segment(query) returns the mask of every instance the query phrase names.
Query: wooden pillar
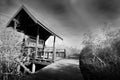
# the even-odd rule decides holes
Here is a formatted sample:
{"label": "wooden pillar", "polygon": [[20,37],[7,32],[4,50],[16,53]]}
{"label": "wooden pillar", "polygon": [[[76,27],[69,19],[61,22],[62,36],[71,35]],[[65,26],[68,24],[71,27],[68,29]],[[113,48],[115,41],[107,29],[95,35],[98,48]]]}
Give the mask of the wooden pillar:
{"label": "wooden pillar", "polygon": [[44,51],[45,47],[45,42],[44,42],[42,51],[43,55],[43,60],[45,57],[45,53],[47,52]]}
{"label": "wooden pillar", "polygon": [[15,19],[13,19],[14,23],[14,30],[16,30],[17,24],[18,22],[19,24],[19,21]]}
{"label": "wooden pillar", "polygon": [[64,49],[64,58],[66,58],[66,49]]}
{"label": "wooden pillar", "polygon": [[35,59],[37,57],[38,49],[39,39],[39,35],[38,33],[36,40],[36,48]]}
{"label": "wooden pillar", "polygon": [[31,48],[28,48],[28,56],[29,56],[31,52]]}
{"label": "wooden pillar", "polygon": [[21,66],[19,64],[17,67],[17,72],[20,73]]}
{"label": "wooden pillar", "polygon": [[38,28],[36,41],[36,48],[35,46],[36,50],[36,51],[34,55],[34,58],[32,66],[32,73],[34,73],[36,68],[35,64],[35,60],[37,56],[38,50],[39,38],[39,28]]}
{"label": "wooden pillar", "polygon": [[53,63],[55,61],[56,57],[56,49],[55,48],[56,36],[54,36],[53,45],[53,57],[52,55]]}
{"label": "wooden pillar", "polygon": [[35,72],[36,67],[34,63],[32,65],[32,73],[36,73]]}
{"label": "wooden pillar", "polygon": [[14,23],[14,30],[16,30],[17,24],[15,20]]}
{"label": "wooden pillar", "polygon": [[43,54],[43,59],[45,59],[45,51]]}
{"label": "wooden pillar", "polygon": [[47,52],[47,59],[49,59],[49,52]]}

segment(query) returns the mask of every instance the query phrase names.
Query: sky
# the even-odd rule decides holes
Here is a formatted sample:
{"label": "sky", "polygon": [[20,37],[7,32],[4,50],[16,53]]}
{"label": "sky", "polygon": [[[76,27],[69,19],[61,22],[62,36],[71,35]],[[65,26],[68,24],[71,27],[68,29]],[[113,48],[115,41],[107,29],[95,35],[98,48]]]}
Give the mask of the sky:
{"label": "sky", "polygon": [[[58,40],[58,44],[63,44],[69,46],[80,47],[82,42],[83,34],[89,32],[94,32],[96,33],[99,28],[105,27],[109,24],[115,27],[119,27],[120,23],[120,0],[0,0],[0,15],[5,16],[3,15],[12,16],[19,7],[24,4],[26,6],[33,10],[38,14],[40,15],[42,21],[43,20],[46,24],[50,25],[49,28],[56,33],[61,36],[64,40],[62,41]],[[0,19],[1,21],[2,19],[2,18]]]}

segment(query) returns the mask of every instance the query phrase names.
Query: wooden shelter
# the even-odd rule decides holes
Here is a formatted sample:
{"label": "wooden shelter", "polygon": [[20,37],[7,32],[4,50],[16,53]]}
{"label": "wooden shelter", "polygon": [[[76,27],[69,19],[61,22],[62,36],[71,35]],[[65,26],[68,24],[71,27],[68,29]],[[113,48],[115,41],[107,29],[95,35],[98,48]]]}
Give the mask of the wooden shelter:
{"label": "wooden shelter", "polygon": [[[23,32],[26,35],[30,37],[28,38],[23,40],[24,42],[25,47],[27,47],[28,53],[31,53],[30,49],[31,51],[31,47],[32,49],[34,46],[35,51],[34,49],[32,56],[33,54],[34,56],[32,60],[34,64],[34,61],[34,60],[39,57],[41,57],[36,54],[43,52],[44,50],[45,45],[45,41],[51,36],[54,36],[53,44],[53,48],[52,61],[53,63],[55,60],[56,54],[55,43],[56,37],[61,38],[59,39],[63,40],[62,38],[49,29],[42,23],[33,16],[33,13],[32,15],[25,6],[21,6],[20,8],[13,16],[9,21],[7,25],[7,27],[12,27],[19,32]],[[35,71],[33,68],[33,72]],[[34,67],[36,65],[33,65],[33,66]]]}

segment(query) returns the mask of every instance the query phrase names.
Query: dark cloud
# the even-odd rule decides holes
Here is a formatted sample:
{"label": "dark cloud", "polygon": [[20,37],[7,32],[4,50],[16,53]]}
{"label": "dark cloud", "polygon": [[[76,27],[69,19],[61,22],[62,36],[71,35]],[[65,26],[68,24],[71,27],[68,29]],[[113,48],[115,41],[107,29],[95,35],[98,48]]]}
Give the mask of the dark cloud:
{"label": "dark cloud", "polygon": [[[76,15],[76,13],[74,13],[74,10],[71,3],[71,0],[31,0],[31,2],[29,1],[31,3],[27,3],[31,5],[32,5],[38,9],[36,10],[40,11],[40,8],[44,9],[41,11],[45,11],[47,14],[48,15],[51,17],[52,16],[56,20],[60,22],[60,24],[62,24],[61,28],[62,26],[67,27],[68,27],[72,29],[73,26],[76,27],[76,22],[74,21],[75,19],[76,18],[72,15]],[[56,24],[55,22],[54,24]]]}
{"label": "dark cloud", "polygon": [[9,11],[13,8],[15,8],[18,4],[17,0],[0,0],[0,12],[7,12],[8,14],[8,10]]}
{"label": "dark cloud", "polygon": [[42,0],[40,1],[44,4],[43,5],[47,7],[49,11],[53,12],[55,14],[62,14],[66,13],[67,9],[66,10],[66,5],[63,4],[65,3],[63,3],[59,0]]}
{"label": "dark cloud", "polygon": [[[63,14],[67,12],[66,5],[67,7],[66,2],[67,1],[69,0],[31,0],[29,1],[22,1],[26,3],[26,4],[29,4],[35,7],[36,5],[37,7],[35,8],[39,7],[37,8],[43,8],[47,11],[49,12],[47,13],[53,13],[51,14],[58,15]],[[28,3],[28,2],[29,2],[30,3]]]}
{"label": "dark cloud", "polygon": [[88,7],[89,11],[92,10],[90,11],[94,14],[92,15],[97,15],[98,18],[102,16],[102,18],[106,19],[113,20],[117,18],[119,18],[120,10],[120,0],[90,0],[87,7]]}
{"label": "dark cloud", "polygon": [[4,7],[3,6],[5,7],[8,6],[9,7],[18,5],[17,4],[17,0],[0,0],[0,6]]}

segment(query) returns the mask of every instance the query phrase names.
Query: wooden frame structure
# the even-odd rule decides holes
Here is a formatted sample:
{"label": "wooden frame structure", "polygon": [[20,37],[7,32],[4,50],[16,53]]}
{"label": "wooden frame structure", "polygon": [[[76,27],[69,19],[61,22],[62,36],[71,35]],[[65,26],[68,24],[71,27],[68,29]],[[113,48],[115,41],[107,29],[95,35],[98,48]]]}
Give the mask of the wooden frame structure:
{"label": "wooden frame structure", "polygon": [[[19,32],[23,32],[24,34],[29,36],[29,37],[34,39],[35,40],[36,40],[35,50],[34,57],[32,63],[33,61],[33,67],[32,71],[34,74],[35,70],[35,65],[34,63],[38,52],[38,48],[39,40],[43,40],[44,42],[42,49],[44,50],[45,45],[45,41],[51,36],[54,36],[53,45],[53,53],[52,62],[54,62],[56,57],[56,51],[55,47],[56,37],[60,38],[62,40],[64,39],[62,38],[49,29],[43,24],[32,15],[31,12],[29,12],[27,8],[26,8],[23,4],[20,8],[13,16],[9,21],[7,25],[7,27],[12,27]],[[25,67],[22,63],[21,65],[24,67]]]}

